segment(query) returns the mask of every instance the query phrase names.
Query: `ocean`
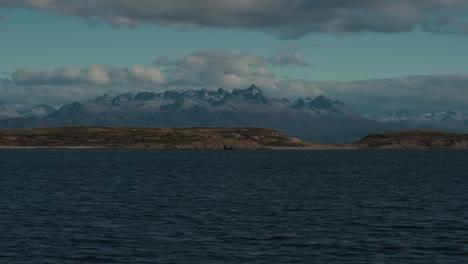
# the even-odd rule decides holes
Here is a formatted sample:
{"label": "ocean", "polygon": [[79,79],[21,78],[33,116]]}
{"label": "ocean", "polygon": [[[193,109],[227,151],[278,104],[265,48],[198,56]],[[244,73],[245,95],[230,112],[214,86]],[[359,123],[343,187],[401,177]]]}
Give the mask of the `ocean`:
{"label": "ocean", "polygon": [[10,264],[139,263],[419,263],[468,263],[468,150],[333,150],[311,151],[189,151],[113,150],[0,150],[0,263]]}

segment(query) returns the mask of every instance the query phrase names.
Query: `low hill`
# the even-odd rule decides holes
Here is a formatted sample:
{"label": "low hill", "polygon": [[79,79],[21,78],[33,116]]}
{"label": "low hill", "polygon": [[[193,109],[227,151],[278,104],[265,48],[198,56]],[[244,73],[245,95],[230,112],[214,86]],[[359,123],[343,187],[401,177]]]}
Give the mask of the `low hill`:
{"label": "low hill", "polygon": [[361,140],[353,143],[361,148],[393,149],[468,149],[468,134],[464,133],[452,133],[433,130],[426,130],[412,130],[388,133],[375,134],[367,136]]}
{"label": "low hill", "polygon": [[41,128],[14,130],[0,130],[0,146],[7,147],[71,148],[75,147],[88,148],[158,149],[260,149],[284,147],[303,147],[307,144],[298,139],[293,138],[272,129],[243,127],[235,128],[206,128],[202,127],[182,128],[155,128],[133,127],[104,127],[81,126],[77,127],[63,127]]}
{"label": "low hill", "polygon": [[231,128],[209,127],[165,128],[135,127],[78,126],[77,126],[59,127],[7,130],[0,130],[0,148],[100,148],[123,149],[172,149],[181,150],[185,149],[196,150],[254,149],[401,149],[468,149],[468,134],[442,132],[433,130],[413,130],[389,133],[373,134],[353,143],[319,143],[305,142],[272,129],[264,128],[240,127]]}

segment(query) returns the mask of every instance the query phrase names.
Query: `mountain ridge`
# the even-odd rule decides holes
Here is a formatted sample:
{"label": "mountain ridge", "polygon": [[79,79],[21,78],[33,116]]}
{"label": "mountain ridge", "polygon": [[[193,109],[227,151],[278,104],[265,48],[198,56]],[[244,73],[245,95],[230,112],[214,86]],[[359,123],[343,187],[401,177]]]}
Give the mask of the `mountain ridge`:
{"label": "mountain ridge", "polygon": [[12,108],[7,105],[4,104],[0,102],[0,121],[1,119],[5,119],[12,118],[21,117],[21,115],[19,112]]}
{"label": "mountain ridge", "polygon": [[330,99],[322,95],[312,98],[301,98],[294,100],[276,98],[264,93],[258,86],[253,85],[246,89],[235,89],[230,92],[222,88],[215,90],[202,89],[198,90],[169,90],[162,92],[150,92],[126,93],[115,96],[104,95],[94,99],[66,104],[56,111],[46,116],[29,118],[16,118],[0,121],[0,128],[27,128],[53,126],[84,125],[126,126],[185,127],[201,126],[210,127],[270,127],[285,133],[305,140],[325,142],[325,141],[350,142],[372,133],[393,130],[389,126],[370,119],[353,112],[351,108],[341,101]]}
{"label": "mountain ridge", "polygon": [[402,111],[385,115],[373,116],[376,120],[397,126],[402,130],[421,129],[427,129],[444,130],[454,132],[468,132],[468,116],[458,111],[452,110],[448,110],[443,112],[429,112],[416,114],[409,112],[404,112]]}
{"label": "mountain ridge", "polygon": [[9,106],[2,103],[0,103],[0,120],[12,118],[28,118],[41,117],[45,117],[57,111],[58,110],[49,105],[45,104],[38,105],[31,108],[19,110],[17,110]]}

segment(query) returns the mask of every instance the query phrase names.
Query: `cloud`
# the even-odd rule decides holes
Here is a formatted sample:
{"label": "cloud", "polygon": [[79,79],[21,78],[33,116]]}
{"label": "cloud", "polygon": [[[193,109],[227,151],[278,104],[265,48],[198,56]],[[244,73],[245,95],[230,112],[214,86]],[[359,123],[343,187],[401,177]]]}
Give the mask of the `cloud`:
{"label": "cloud", "polygon": [[266,69],[254,74],[257,68],[268,65],[268,60],[262,57],[258,56],[241,53],[237,51],[208,50],[196,52],[178,59],[174,64],[174,66],[165,70],[169,83],[178,85],[201,86],[213,86],[211,85],[223,86],[227,88],[236,88],[243,87],[250,84],[255,81],[263,82],[265,78],[271,78],[271,76],[265,77]]}
{"label": "cloud", "polygon": [[242,53],[237,51],[205,50],[183,56],[173,61],[167,57],[163,57],[156,59],[155,63],[165,67],[162,72],[155,68],[135,65],[119,69],[94,65],[85,68],[69,67],[48,70],[32,69],[21,69],[14,72],[0,83],[0,92],[2,92],[2,100],[21,104],[44,103],[66,103],[70,100],[84,100],[107,93],[112,94],[141,90],[150,91],[159,91],[167,89],[182,89],[217,88],[221,86],[228,89],[243,88],[247,87],[254,83],[263,88],[272,91],[281,91],[275,74],[267,68],[270,64],[268,58]]}
{"label": "cloud", "polygon": [[368,31],[389,33],[408,31],[418,27],[426,31],[441,32],[467,32],[467,23],[462,21],[467,17],[468,2],[464,0],[422,0],[418,1],[410,0],[334,0],[240,0],[236,1],[228,0],[175,0],[171,1],[163,0],[110,0],[88,1],[64,0],[0,0],[0,8],[11,7],[21,7],[57,13],[65,15],[104,20],[116,26],[134,26],[140,24],[157,24],[180,28],[181,27],[244,28],[275,32],[282,38],[293,38],[301,36],[309,32],[359,32]]}
{"label": "cloud", "polygon": [[44,103],[57,106],[76,101],[81,101],[86,100],[107,94],[118,94],[125,93],[132,90],[133,86],[117,86],[119,85],[106,86],[91,84],[82,84],[68,85],[64,84],[44,85],[25,85],[6,79],[0,79],[0,86],[1,102],[5,103],[12,106],[25,107],[32,107],[32,106]]}
{"label": "cloud", "polygon": [[278,65],[282,66],[289,65],[298,65],[305,66],[309,64],[303,59],[301,55],[297,53],[294,53],[290,55],[278,55],[271,58],[270,59],[271,63],[274,65]]}
{"label": "cloud", "polygon": [[135,65],[127,67],[117,71],[110,71],[110,77],[117,73],[121,77],[115,80],[119,82],[124,82],[124,83],[133,81],[135,82],[139,82],[155,84],[165,84],[166,82],[164,75],[156,68],[139,66]]}
{"label": "cloud", "polygon": [[254,75],[259,76],[273,77],[276,76],[272,72],[265,68],[261,67],[262,68],[258,68],[256,72],[255,71]]}
{"label": "cloud", "polygon": [[150,67],[144,67],[135,65],[120,69],[108,68],[93,65],[84,69],[73,67],[68,67],[59,69],[49,70],[24,69],[16,71],[12,75],[13,81],[19,84],[28,85],[61,85],[84,84],[103,85],[118,84],[134,82],[138,82],[156,84],[164,84],[166,81],[164,76],[158,69]]}
{"label": "cloud", "polygon": [[416,113],[445,111],[450,110],[458,110],[468,113],[468,74],[446,74],[442,75],[434,75],[412,76],[398,78],[376,79],[347,82],[339,82],[335,81],[325,82],[317,82],[302,80],[288,80],[280,82],[287,93],[305,96],[311,91],[344,101],[355,110],[361,113],[368,114],[380,114],[401,111],[407,111]]}
{"label": "cloud", "polygon": [[452,74],[413,76],[398,78],[376,79],[345,82],[339,81],[318,82],[309,80],[291,79],[279,79],[268,67],[272,65],[269,59],[236,51],[209,50],[192,53],[177,59],[161,71],[155,68],[134,65],[120,69],[91,66],[84,68],[71,67],[49,70],[37,70],[25,69],[14,72],[9,79],[0,79],[0,88],[1,100],[6,103],[28,105],[46,103],[57,105],[73,101],[94,98],[106,93],[113,94],[142,91],[160,91],[168,89],[192,89],[224,87],[228,89],[243,88],[255,84],[270,94],[279,97],[293,98],[323,95],[343,101],[360,113],[369,114],[379,114],[400,111],[409,111],[417,113],[445,111],[451,109],[468,113],[468,74]]}

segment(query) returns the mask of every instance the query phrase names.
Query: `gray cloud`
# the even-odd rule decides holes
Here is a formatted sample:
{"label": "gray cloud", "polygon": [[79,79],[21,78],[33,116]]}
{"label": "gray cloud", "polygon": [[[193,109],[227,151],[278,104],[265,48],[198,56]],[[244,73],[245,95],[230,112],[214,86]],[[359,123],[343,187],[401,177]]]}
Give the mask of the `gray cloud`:
{"label": "gray cloud", "polygon": [[289,65],[298,65],[305,66],[309,64],[303,59],[301,55],[297,53],[294,53],[290,55],[278,55],[271,58],[270,59],[271,63],[274,65],[278,65],[282,66]]}
{"label": "gray cloud", "polygon": [[93,65],[83,69],[75,67],[68,67],[59,69],[49,70],[21,69],[12,74],[12,79],[17,83],[25,85],[59,85],[82,84],[104,85],[128,83],[133,82],[138,82],[156,84],[164,84],[166,81],[164,76],[158,69],[150,67],[144,67],[135,65],[120,69],[108,68]]}
{"label": "gray cloud", "polygon": [[426,31],[441,32],[467,32],[467,23],[460,21],[466,18],[468,4],[466,0],[359,0],[241,0],[237,1],[227,0],[175,0],[171,1],[163,0],[101,0],[97,1],[55,0],[0,0],[0,7],[21,7],[92,19],[100,19],[117,26],[132,26],[140,24],[158,24],[176,27],[189,27],[198,26],[220,28],[247,28],[274,32],[283,38],[294,38],[309,32],[354,32],[369,31],[390,33],[408,31],[418,26]]}

